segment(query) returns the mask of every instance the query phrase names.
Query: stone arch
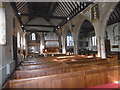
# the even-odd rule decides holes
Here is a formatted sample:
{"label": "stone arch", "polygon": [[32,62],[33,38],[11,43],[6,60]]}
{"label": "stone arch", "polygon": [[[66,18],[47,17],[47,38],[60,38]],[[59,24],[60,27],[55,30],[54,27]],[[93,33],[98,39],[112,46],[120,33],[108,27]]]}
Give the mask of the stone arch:
{"label": "stone arch", "polygon": [[98,43],[97,42],[98,46],[97,45],[98,49],[98,57],[105,58],[106,58],[105,43],[105,28],[110,14],[113,8],[115,8],[116,4],[116,2],[110,2],[108,3],[103,3],[105,4],[104,7],[101,7],[101,2],[99,5],[99,9],[100,13],[99,11],[100,15],[99,13],[99,19],[97,21],[93,22],[92,22],[96,32],[96,35]]}
{"label": "stone arch", "polygon": [[[92,22],[88,18],[84,18],[83,20],[81,20],[80,24],[78,25],[76,32],[75,32],[75,36],[77,37],[75,39],[77,39],[78,36],[79,36],[80,28],[82,27],[82,25],[84,23],[84,21],[89,21],[93,25]],[[93,26],[93,27],[95,27]]]}
{"label": "stone arch", "polygon": [[[120,2],[119,2],[115,4],[114,5],[111,9],[108,15],[107,16],[105,23],[105,36],[107,44],[104,44],[108,46],[106,49],[106,53],[113,52],[114,51],[119,52],[120,51],[119,48],[120,47],[119,42],[118,40],[115,40],[115,37],[119,37],[120,31],[119,30],[119,26],[118,22],[108,25],[108,20],[110,19],[110,15],[114,12],[116,13],[116,9],[118,9],[119,8]],[[118,48],[111,48],[114,47],[114,45],[118,46]],[[118,10],[118,11],[119,11],[120,10]]]}
{"label": "stone arch", "polygon": [[[95,30],[92,24],[89,20],[84,20],[82,23],[82,24],[79,30],[77,38],[78,38],[77,44],[79,45],[77,45],[78,49],[78,53],[80,54],[81,53],[82,54],[80,50],[82,50],[82,51],[84,54],[89,52],[92,51],[97,52],[96,40],[95,36],[96,38]],[[92,43],[93,41],[92,37],[93,38],[94,36],[94,43]]]}
{"label": "stone arch", "polygon": [[[75,43],[74,48],[74,54],[78,54],[78,40],[80,29],[81,28],[83,23],[84,23],[85,20],[89,21],[91,24],[92,26],[92,23],[88,17],[83,17],[82,19],[77,26],[76,25],[74,29],[76,29],[73,34],[74,42]],[[94,27],[94,26],[93,25],[93,27]]]}
{"label": "stone arch", "polygon": [[66,54],[66,37],[68,32],[70,32],[73,36],[72,32],[69,27],[63,27],[62,29],[61,40],[62,52],[64,54]]}
{"label": "stone arch", "polygon": [[[107,24],[110,14],[115,8],[117,5],[117,3],[114,3],[110,8],[108,11],[108,13],[106,13],[105,17],[104,17],[102,22],[104,23],[100,24],[103,26],[103,30],[102,28],[103,32],[100,34],[104,35],[105,38],[105,28]],[[109,7],[109,6],[108,5],[108,7]]]}

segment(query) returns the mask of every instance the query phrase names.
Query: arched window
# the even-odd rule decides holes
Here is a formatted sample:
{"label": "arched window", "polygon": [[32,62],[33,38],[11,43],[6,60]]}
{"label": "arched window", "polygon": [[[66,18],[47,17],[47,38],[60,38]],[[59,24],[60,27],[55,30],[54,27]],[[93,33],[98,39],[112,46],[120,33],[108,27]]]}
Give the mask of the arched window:
{"label": "arched window", "polygon": [[67,36],[67,46],[74,46],[73,37],[71,36]]}
{"label": "arched window", "polygon": [[95,46],[97,45],[97,43],[96,40],[97,42],[96,36],[92,36],[92,45]]}
{"label": "arched window", "polygon": [[20,34],[21,33],[17,32],[17,43],[19,49],[20,47]]}
{"label": "arched window", "polygon": [[32,33],[32,40],[36,40],[36,36],[35,33]]}

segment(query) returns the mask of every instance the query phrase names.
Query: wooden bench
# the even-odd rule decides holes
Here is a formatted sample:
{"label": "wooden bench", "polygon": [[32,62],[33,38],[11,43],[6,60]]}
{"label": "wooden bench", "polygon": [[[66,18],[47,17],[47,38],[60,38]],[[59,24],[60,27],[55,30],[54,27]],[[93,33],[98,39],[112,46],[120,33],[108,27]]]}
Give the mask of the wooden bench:
{"label": "wooden bench", "polygon": [[108,68],[103,68],[91,70],[82,71],[72,72],[60,74],[53,75],[40,77],[30,78],[24,79],[10,80],[9,83],[9,87],[12,88],[85,88],[92,87],[94,86],[103,84],[115,81],[115,80],[118,81],[118,67],[112,67]]}
{"label": "wooden bench", "polygon": [[89,57],[87,56],[85,56],[81,55],[83,56],[79,55],[71,55],[69,56],[65,55],[67,56],[56,57],[57,60],[66,59],[78,59],[82,58],[80,59],[87,58]]}
{"label": "wooden bench", "polygon": [[94,69],[106,67],[108,67],[120,65],[120,61],[119,64],[117,61],[113,61],[111,62],[106,62],[105,64],[105,62],[98,64],[90,65],[92,64],[86,65],[80,65],[82,64],[72,65],[73,66],[69,65],[62,66],[56,67],[46,68],[42,69],[30,70],[19,70],[15,72],[15,76],[16,74],[15,78],[17,79],[26,78],[35,77],[48,75],[57,74],[71,72],[83,70]]}
{"label": "wooden bench", "polygon": [[39,64],[31,65],[27,65],[19,66],[19,68],[17,69],[24,70],[36,69],[47,68],[60,66],[65,64],[61,63],[50,63],[48,64],[41,64],[43,65]]}
{"label": "wooden bench", "polygon": [[78,71],[89,70],[93,69],[100,68],[100,67],[93,65],[81,65],[77,66],[66,66],[60,67],[56,68],[58,67],[54,68],[56,67],[44,69],[29,70],[19,70],[15,72],[15,75],[17,75],[13,78],[17,79],[26,78],[34,77],[43,76],[57,74],[71,72]]}
{"label": "wooden bench", "polygon": [[67,64],[69,65],[73,65],[82,64],[80,65],[87,64],[96,64],[100,62],[108,62],[108,60],[106,59],[101,60],[103,59],[98,60],[100,59],[96,60],[93,59],[92,61],[92,59],[88,60],[84,60],[74,61],[70,61],[63,63],[59,62],[61,63],[58,62],[52,63],[41,64],[29,65],[24,65],[19,67],[20,70],[26,70],[35,69],[48,68],[55,67],[55,68],[60,66],[61,67]]}
{"label": "wooden bench", "polygon": [[49,61],[45,62],[39,61],[35,61],[33,62],[23,62],[22,61],[21,66],[25,65],[29,65],[42,64],[50,64],[53,63],[51,64],[55,63],[59,63],[55,61]]}
{"label": "wooden bench", "polygon": [[81,59],[82,58],[78,59],[63,59],[56,61],[58,60],[52,61],[43,61],[45,62],[41,61],[31,61],[33,62],[29,61],[25,62],[25,60],[21,65],[21,66],[28,65],[42,64],[52,64],[50,63],[54,64],[52,63],[65,62],[75,61],[78,62],[80,60],[81,61],[94,60],[101,60],[103,59],[91,58],[85,58]]}

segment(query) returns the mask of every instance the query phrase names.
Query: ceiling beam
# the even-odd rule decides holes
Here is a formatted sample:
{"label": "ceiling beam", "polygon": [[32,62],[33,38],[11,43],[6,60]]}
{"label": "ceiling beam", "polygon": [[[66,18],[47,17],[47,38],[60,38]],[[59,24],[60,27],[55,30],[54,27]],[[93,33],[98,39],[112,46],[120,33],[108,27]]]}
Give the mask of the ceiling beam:
{"label": "ceiling beam", "polygon": [[39,30],[26,30],[26,32],[51,32],[51,31]]}
{"label": "ceiling beam", "polygon": [[37,15],[31,14],[20,14],[20,16],[24,16],[33,17],[41,17],[46,18],[59,19],[66,19],[68,17],[56,16],[49,16],[36,14]]}
{"label": "ceiling beam", "polygon": [[[78,9],[80,8],[80,10],[77,10],[77,12],[75,12],[76,10],[75,11],[76,7],[75,9],[70,2],[68,2],[71,7],[73,7],[73,10],[68,14],[70,15],[68,15],[70,19],[69,20],[76,16],[76,15],[82,11],[90,5],[94,3],[90,2],[88,2],[90,3],[86,2],[87,5],[82,8],[81,7],[76,8]],[[68,22],[68,20],[64,20],[58,25],[62,26]],[[79,4],[82,5],[82,3]]]}
{"label": "ceiling beam", "polygon": [[[21,26],[22,26],[23,22],[22,21],[20,16],[19,16],[17,8],[15,2],[11,2],[10,4],[18,20]],[[24,30],[24,28],[22,27],[21,28]]]}
{"label": "ceiling beam", "polygon": [[59,7],[57,7],[61,10],[62,10],[63,13],[64,11],[64,15],[67,16],[68,14],[67,13],[60,3],[59,2]]}
{"label": "ceiling beam", "polygon": [[59,26],[49,25],[39,25],[27,24],[22,25],[25,26],[30,27],[28,26],[33,27],[46,27],[53,28],[57,28]]}
{"label": "ceiling beam", "polygon": [[55,9],[58,5],[56,1],[55,3],[54,1],[52,9],[49,14],[51,16],[55,10]]}
{"label": "ceiling beam", "polygon": [[57,7],[56,8],[57,13],[59,11],[62,16],[65,16],[64,11],[63,13],[63,9],[62,11],[61,8],[59,6]]}

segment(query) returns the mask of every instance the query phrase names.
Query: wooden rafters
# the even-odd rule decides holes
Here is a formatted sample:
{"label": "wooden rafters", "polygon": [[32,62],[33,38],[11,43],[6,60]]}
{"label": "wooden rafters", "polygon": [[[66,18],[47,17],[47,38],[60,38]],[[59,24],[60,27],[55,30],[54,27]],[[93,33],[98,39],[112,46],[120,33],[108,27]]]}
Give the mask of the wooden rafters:
{"label": "wooden rafters", "polygon": [[31,14],[25,13],[27,14],[23,14],[19,15],[22,17],[22,16],[35,17],[41,17],[46,18],[59,19],[66,19],[66,17],[60,16],[50,16],[37,14]]}
{"label": "wooden rafters", "polygon": [[109,19],[107,25],[110,25],[115,23],[120,22],[120,11],[119,13],[120,9],[120,1],[117,6],[115,8],[111,13],[109,17]]}
{"label": "wooden rafters", "polygon": [[[21,19],[21,18],[18,13],[19,13],[17,8],[15,2],[12,2],[10,3],[15,14],[21,26],[23,25],[23,23]],[[24,27],[20,27],[23,29],[24,31]]]}
{"label": "wooden rafters", "polygon": [[59,26],[49,25],[39,25],[27,24],[22,25],[25,26],[30,27],[28,26],[33,27],[46,27],[53,28],[57,28]]}
{"label": "wooden rafters", "polygon": [[[81,2],[83,3],[80,2],[80,4],[77,0],[77,2],[72,2],[72,0],[67,0],[70,2],[64,2],[66,0],[62,0],[63,2],[37,2],[39,3],[33,2],[29,3],[25,2],[18,2],[14,3],[14,8],[18,9],[17,10],[17,13],[19,20],[21,24],[22,25],[24,26],[30,26],[28,25],[26,25],[26,23],[24,23],[24,25],[23,24],[23,20],[24,21],[26,21],[27,18],[27,24],[28,23],[29,23],[28,21],[30,21],[32,19],[39,17],[46,19],[48,22],[52,23],[52,21],[55,21],[57,26],[53,25],[50,25],[55,29],[59,26],[61,27],[62,26],[68,21],[67,18],[73,19],[72,18],[83,10],[92,3],[88,2],[83,2],[85,3]],[[27,9],[28,9],[28,12],[27,13],[23,12]],[[36,25],[30,25],[32,26],[34,27]],[[47,26],[42,26],[45,27]],[[21,14],[18,14],[19,13]],[[51,20],[52,19],[54,20]]]}

